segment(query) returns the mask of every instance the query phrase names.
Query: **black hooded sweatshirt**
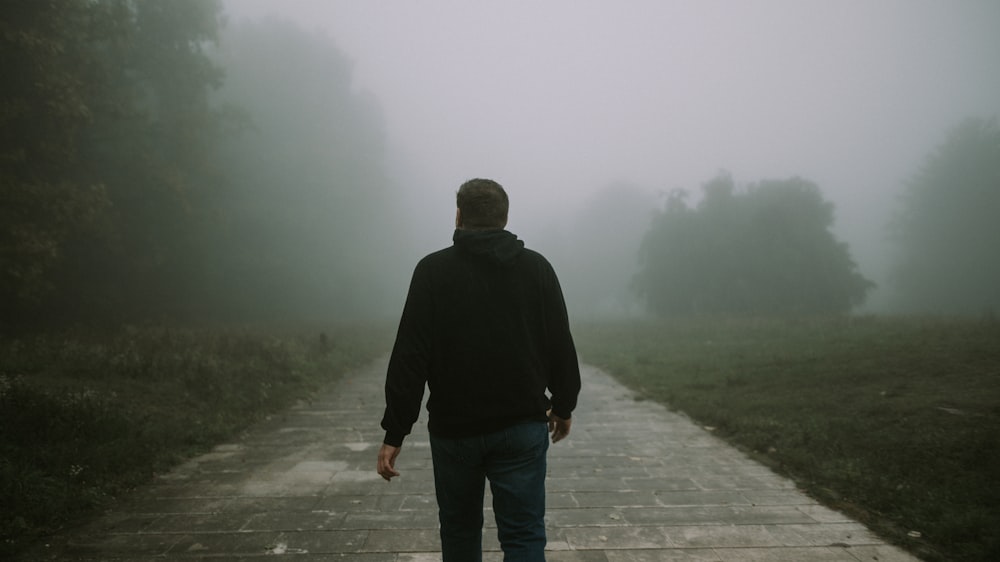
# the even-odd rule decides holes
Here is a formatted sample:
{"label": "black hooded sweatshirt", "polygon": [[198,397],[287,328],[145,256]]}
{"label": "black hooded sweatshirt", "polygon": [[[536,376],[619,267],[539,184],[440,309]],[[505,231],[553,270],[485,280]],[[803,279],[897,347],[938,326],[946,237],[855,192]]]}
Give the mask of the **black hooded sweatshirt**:
{"label": "black hooded sweatshirt", "polygon": [[418,417],[426,383],[431,393],[427,403],[429,432],[440,437],[466,437],[493,432],[524,421],[545,421],[548,408],[560,418],[569,419],[576,405],[581,382],[575,348],[570,332],[566,308],[557,276],[547,260],[506,230],[460,230],[455,230],[453,246],[428,255],[415,268],[390,359],[385,386],[386,408],[381,424],[387,445],[400,446]]}

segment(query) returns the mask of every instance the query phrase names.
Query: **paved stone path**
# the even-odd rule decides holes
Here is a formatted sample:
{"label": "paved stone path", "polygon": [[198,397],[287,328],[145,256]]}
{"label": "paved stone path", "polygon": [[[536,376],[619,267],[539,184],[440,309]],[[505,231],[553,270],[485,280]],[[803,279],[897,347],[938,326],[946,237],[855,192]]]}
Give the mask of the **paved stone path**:
{"label": "paved stone path", "polygon": [[[397,465],[403,476],[386,484],[375,473],[385,363],[380,362],[348,375],[312,403],[303,404],[252,429],[240,442],[224,445],[181,466],[138,491],[104,517],[28,555],[30,560],[244,560],[282,555],[297,560],[347,560],[363,562],[419,562],[439,560],[436,512],[424,415],[405,444]],[[584,391],[570,438],[550,448],[547,520],[550,562],[755,561],[908,561],[916,559],[883,542],[858,523],[821,506],[796,490],[794,485],[726,445],[704,429],[654,403],[634,400],[630,392],[597,369],[584,367]],[[489,512],[483,555],[489,562],[502,560]]]}

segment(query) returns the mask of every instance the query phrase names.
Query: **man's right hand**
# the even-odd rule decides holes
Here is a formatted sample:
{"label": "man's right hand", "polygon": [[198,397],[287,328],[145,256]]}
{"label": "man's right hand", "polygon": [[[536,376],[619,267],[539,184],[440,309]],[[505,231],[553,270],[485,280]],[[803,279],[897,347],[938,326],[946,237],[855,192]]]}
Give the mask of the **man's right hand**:
{"label": "man's right hand", "polygon": [[569,434],[572,421],[571,419],[564,419],[550,413],[548,423],[548,428],[551,435],[552,444],[564,439]]}
{"label": "man's right hand", "polygon": [[377,467],[377,471],[380,476],[387,481],[391,481],[391,478],[401,475],[394,467],[396,459],[400,451],[400,447],[396,447],[383,443],[378,454]]}

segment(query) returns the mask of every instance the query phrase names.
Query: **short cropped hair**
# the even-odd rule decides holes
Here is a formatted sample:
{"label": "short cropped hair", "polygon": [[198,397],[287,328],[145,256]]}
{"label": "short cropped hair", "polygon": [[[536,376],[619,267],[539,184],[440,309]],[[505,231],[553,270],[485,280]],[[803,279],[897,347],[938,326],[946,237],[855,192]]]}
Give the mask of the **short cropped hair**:
{"label": "short cropped hair", "polygon": [[456,196],[457,206],[461,213],[463,228],[477,230],[504,228],[507,221],[509,205],[508,197],[502,186],[492,179],[470,179],[461,185]]}

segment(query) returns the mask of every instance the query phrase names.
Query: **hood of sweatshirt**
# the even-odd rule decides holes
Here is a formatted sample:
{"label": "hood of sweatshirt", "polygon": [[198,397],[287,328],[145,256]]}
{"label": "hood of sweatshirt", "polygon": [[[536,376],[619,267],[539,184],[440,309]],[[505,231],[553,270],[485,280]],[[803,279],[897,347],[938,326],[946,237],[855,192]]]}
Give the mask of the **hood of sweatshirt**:
{"label": "hood of sweatshirt", "polygon": [[460,250],[489,260],[499,265],[506,266],[513,265],[517,257],[522,251],[525,244],[513,234],[505,230],[472,230],[456,229],[453,238],[453,242]]}

